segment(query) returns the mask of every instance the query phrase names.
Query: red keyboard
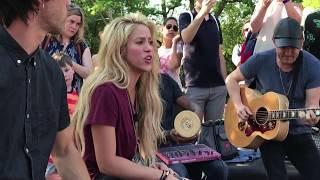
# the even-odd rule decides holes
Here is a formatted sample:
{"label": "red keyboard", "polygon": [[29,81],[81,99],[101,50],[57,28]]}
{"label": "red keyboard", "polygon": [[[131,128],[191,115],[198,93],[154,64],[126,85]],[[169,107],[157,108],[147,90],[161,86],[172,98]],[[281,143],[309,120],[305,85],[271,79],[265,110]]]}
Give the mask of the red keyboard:
{"label": "red keyboard", "polygon": [[222,155],[211,148],[203,144],[188,144],[186,145],[181,145],[169,147],[160,148],[157,154],[156,154],[158,158],[168,165],[172,164],[183,163],[187,163],[205,161],[220,159]]}

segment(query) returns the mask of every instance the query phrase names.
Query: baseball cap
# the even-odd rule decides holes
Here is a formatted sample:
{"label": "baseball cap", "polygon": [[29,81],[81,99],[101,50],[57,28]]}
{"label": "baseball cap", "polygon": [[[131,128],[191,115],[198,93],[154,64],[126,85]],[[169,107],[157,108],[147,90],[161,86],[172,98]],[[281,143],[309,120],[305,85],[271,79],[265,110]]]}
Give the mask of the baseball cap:
{"label": "baseball cap", "polygon": [[276,26],[274,32],[273,37],[275,45],[277,48],[286,47],[292,47],[300,49],[302,48],[303,33],[303,29],[297,21],[292,18],[288,17],[287,18],[281,19]]}

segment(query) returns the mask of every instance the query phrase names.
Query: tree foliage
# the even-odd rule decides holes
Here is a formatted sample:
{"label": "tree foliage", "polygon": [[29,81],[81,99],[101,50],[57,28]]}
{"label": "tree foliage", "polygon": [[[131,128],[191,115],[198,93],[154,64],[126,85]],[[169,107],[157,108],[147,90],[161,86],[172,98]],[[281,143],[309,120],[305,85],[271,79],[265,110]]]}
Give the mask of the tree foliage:
{"label": "tree foliage", "polygon": [[99,44],[99,31],[102,31],[105,25],[113,19],[131,12],[136,12],[138,11],[144,14],[149,14],[155,11],[153,7],[147,8],[148,4],[149,4],[149,0],[126,0],[122,1],[108,0],[75,0],[74,2],[79,5],[83,9],[86,19],[86,30],[85,37],[89,44],[93,53],[97,52]]}
{"label": "tree foliage", "polygon": [[304,0],[302,4],[303,4],[304,7],[309,7],[315,9],[319,9],[320,7],[320,0]]}
{"label": "tree foliage", "polygon": [[227,71],[229,72],[233,70],[234,66],[231,60],[232,53],[233,47],[237,44],[241,44],[244,40],[244,39],[241,33],[241,30],[245,22],[249,20],[254,9],[254,2],[253,4],[251,0],[246,3],[229,3],[224,6],[224,10],[222,12],[220,16],[220,18],[222,29],[224,50],[224,54],[226,61],[227,67]]}
{"label": "tree foliage", "polygon": [[[167,17],[178,13],[177,9],[183,5],[184,0],[165,0],[157,1],[160,3],[158,7],[150,7],[150,0],[122,0],[118,1],[114,0],[75,0],[73,1],[82,7],[86,18],[86,39],[91,47],[93,54],[97,52],[99,44],[99,39],[98,34],[109,21],[116,17],[122,16],[129,13],[139,11],[156,21],[154,22],[160,23]],[[255,6],[255,3],[259,0],[219,0],[212,10],[220,18],[224,42],[224,53],[227,63],[227,68],[229,72],[235,68],[231,62],[232,49],[235,45],[243,42],[243,38],[241,34],[241,30],[244,22],[250,18]],[[303,3],[304,7],[320,8],[320,0],[304,0]],[[189,0],[189,7],[183,6],[184,10],[189,10],[193,8],[195,0]],[[296,2],[302,2],[302,0],[293,0]]]}

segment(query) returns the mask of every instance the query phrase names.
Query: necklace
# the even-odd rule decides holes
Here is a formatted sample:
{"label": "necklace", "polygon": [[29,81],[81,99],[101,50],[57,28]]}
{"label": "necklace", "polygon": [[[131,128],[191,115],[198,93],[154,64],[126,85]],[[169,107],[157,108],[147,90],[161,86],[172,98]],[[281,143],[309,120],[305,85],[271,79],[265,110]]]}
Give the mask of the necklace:
{"label": "necklace", "polygon": [[288,96],[290,92],[293,80],[292,77],[289,83],[289,87],[287,92],[286,89],[287,88],[285,88],[283,80],[281,71],[279,67],[278,66],[279,75],[282,87],[283,91],[283,93],[287,96]]}
{"label": "necklace", "polygon": [[139,152],[139,141],[137,136],[136,125],[135,121],[134,120],[134,108],[132,104],[130,96],[128,90],[126,90],[126,92],[130,108],[130,112],[131,120],[133,125],[134,131],[134,133],[136,137],[136,146],[135,150],[136,148],[136,153]]}

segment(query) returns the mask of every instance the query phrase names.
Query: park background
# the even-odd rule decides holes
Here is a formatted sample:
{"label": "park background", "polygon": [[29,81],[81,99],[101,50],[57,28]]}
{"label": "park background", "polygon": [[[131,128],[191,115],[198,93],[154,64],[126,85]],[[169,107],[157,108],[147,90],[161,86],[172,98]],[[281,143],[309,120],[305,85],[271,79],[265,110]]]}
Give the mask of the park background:
{"label": "park background", "polygon": [[[99,31],[102,31],[105,25],[113,19],[126,14],[139,11],[160,25],[165,18],[171,16],[178,18],[180,13],[188,11],[193,8],[194,0],[74,0],[73,2],[79,5],[83,9],[86,18],[85,21],[85,38],[91,49],[92,54],[97,53],[99,44]],[[215,15],[219,16],[221,23],[224,43],[224,54],[227,66],[227,71],[230,72],[235,68],[231,60],[232,50],[235,45],[243,42],[244,40],[241,34],[242,27],[245,21],[249,20],[254,10],[257,0],[217,0],[216,4],[212,10]],[[307,13],[320,8],[320,0],[292,0],[295,2],[301,3]]]}

